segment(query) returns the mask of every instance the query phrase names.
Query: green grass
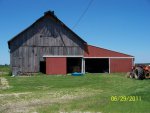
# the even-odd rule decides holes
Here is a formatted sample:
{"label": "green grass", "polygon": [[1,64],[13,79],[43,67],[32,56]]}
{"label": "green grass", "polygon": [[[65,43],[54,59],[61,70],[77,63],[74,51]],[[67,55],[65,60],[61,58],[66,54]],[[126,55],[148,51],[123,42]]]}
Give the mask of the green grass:
{"label": "green grass", "polygon": [[10,71],[10,67],[9,66],[1,65],[0,68],[0,72],[9,72]]}
{"label": "green grass", "polygon": [[[68,75],[66,76],[52,76],[40,75],[29,77],[18,77],[2,76],[8,80],[10,88],[2,90],[0,90],[0,107],[0,112],[9,113],[9,112],[13,113],[18,112],[30,112],[47,113],[51,113],[68,112],[69,113],[77,111],[82,113],[87,112],[94,113],[98,112],[105,113],[149,113],[150,101],[150,80],[141,80],[143,81],[131,79],[125,77],[125,74],[121,74],[87,74],[83,76],[76,77]],[[140,96],[142,100],[136,101],[111,101],[111,96],[118,96],[116,97],[123,96]]]}
{"label": "green grass", "polygon": [[7,76],[5,75],[10,76],[11,74],[10,66],[8,65],[0,65],[0,77],[4,75]]}

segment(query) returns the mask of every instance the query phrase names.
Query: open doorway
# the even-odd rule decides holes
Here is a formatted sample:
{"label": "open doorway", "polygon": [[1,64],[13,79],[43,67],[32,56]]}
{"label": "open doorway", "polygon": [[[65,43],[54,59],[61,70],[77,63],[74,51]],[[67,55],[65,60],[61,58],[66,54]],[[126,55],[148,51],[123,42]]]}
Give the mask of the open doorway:
{"label": "open doorway", "polygon": [[94,73],[109,73],[109,59],[107,58],[95,58],[91,59],[93,58],[87,58],[89,59],[85,59],[85,72]]}
{"label": "open doorway", "polygon": [[44,73],[45,75],[46,73],[46,61],[40,61],[40,72]]}
{"label": "open doorway", "polygon": [[72,58],[67,58],[67,73],[80,72],[81,72],[81,58],[76,58],[72,57],[74,58],[70,57]]}

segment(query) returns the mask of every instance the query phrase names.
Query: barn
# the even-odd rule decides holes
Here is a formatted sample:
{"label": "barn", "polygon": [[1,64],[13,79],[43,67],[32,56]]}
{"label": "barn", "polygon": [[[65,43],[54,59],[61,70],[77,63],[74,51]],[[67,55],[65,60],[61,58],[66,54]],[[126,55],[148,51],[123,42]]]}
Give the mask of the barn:
{"label": "barn", "polygon": [[54,11],[46,11],[42,17],[37,20],[30,26],[14,37],[8,41],[8,46],[10,50],[10,63],[13,75],[17,75],[18,72],[27,73],[36,73],[41,72],[50,75],[65,74],[75,72],[79,72],[86,73],[84,72],[95,73],[107,73],[126,72],[130,71],[134,63],[134,58],[133,56],[118,52],[90,45],[76,34],[61,21],[57,17],[54,13]]}

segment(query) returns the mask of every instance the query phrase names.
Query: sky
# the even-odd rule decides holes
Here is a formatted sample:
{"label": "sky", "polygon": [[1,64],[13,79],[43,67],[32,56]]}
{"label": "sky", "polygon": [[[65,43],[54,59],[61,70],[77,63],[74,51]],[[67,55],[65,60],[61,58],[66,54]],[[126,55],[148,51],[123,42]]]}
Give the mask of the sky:
{"label": "sky", "polygon": [[150,0],[94,0],[90,6],[85,14],[75,28],[73,27],[76,23],[87,7],[90,1],[91,0],[0,0],[0,64],[9,64],[10,62],[9,51],[7,41],[16,35],[29,26],[44,14],[47,10],[53,10],[56,16],[77,34],[84,40],[89,44],[108,49],[124,53],[131,55],[135,57],[135,63],[150,63]]}

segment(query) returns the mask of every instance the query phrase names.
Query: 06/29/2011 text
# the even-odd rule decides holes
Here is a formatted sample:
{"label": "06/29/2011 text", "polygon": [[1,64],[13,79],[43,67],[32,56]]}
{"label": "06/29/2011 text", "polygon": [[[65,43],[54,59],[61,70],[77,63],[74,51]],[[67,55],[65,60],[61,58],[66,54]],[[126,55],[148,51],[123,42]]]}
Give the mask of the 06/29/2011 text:
{"label": "06/29/2011 text", "polygon": [[141,96],[111,96],[110,100],[111,98],[111,101],[116,102],[118,101],[123,102],[130,102],[141,101]]}

